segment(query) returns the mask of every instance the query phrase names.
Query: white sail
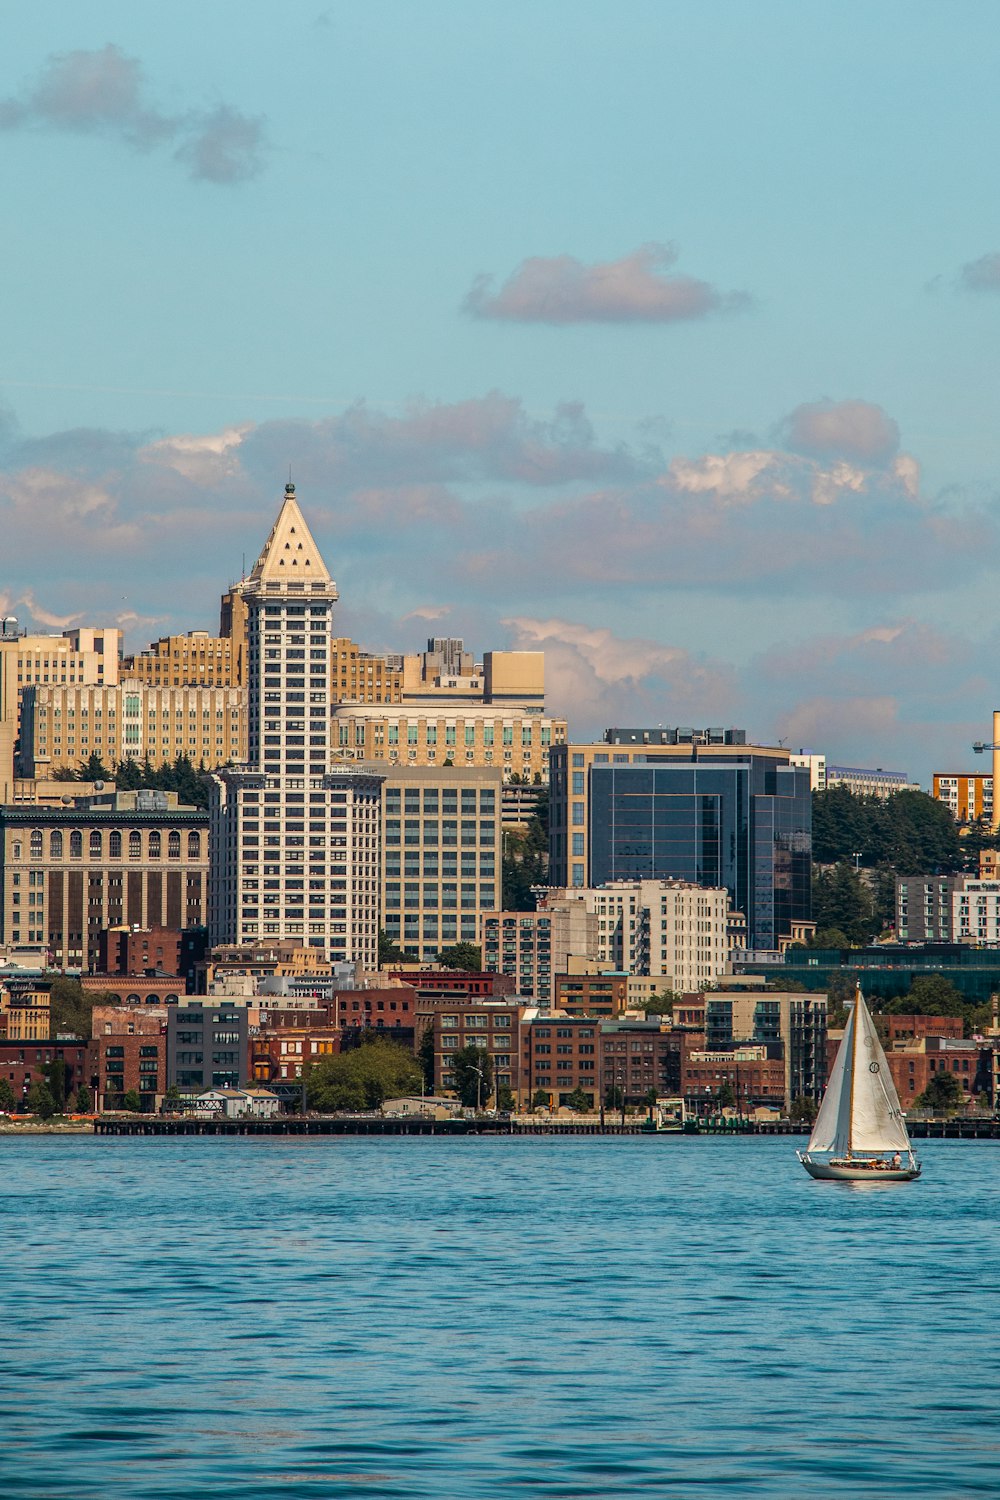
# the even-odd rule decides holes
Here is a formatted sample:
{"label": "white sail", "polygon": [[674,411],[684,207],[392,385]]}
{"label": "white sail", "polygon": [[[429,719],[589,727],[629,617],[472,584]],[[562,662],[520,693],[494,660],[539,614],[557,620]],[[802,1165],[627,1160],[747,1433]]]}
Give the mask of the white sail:
{"label": "white sail", "polygon": [[900,1105],[887,1062],[870,1014],[859,990],[855,1006],[856,1034],[854,1050],[855,1063],[851,1117],[851,1148],[853,1152],[867,1152],[910,1151],[910,1144]]}
{"label": "white sail", "polygon": [[853,1069],[856,1009],[852,1008],[848,1018],[843,1037],[826,1090],[809,1139],[808,1152],[830,1152],[843,1155],[850,1147],[851,1082]]}

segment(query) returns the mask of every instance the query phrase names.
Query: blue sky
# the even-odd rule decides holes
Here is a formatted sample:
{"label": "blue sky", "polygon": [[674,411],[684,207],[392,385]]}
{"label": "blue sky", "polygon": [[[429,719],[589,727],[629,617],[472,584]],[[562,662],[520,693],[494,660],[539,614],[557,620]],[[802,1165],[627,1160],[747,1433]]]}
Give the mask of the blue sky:
{"label": "blue sky", "polygon": [[165,630],[214,624],[218,595],[265,536],[289,467],[342,592],[341,624],[372,648],[415,649],[428,632],[464,634],[472,646],[544,645],[553,700],[581,736],[616,721],[743,723],[755,735],[825,749],[834,761],[898,766],[919,777],[968,764],[996,700],[999,428],[996,418],[1000,251],[995,94],[1000,12],[989,3],[560,3],[172,4],[168,9],[97,3],[21,5],[0,60],[0,184],[5,205],[5,289],[0,360],[0,597],[28,622],[122,619],[137,647]]}

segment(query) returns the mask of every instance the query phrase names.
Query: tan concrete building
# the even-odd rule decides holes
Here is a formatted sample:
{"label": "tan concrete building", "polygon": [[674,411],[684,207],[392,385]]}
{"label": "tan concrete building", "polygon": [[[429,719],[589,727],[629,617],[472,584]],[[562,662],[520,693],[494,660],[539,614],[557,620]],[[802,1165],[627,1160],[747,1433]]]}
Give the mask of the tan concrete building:
{"label": "tan concrete building", "polygon": [[337,637],[331,643],[331,701],[337,703],[345,701],[363,703],[399,703],[402,699],[402,686],[403,674],[401,668],[391,666],[387,657],[362,650],[358,644],[349,638]]}
{"label": "tan concrete building", "polygon": [[179,804],[176,793],[141,791],[78,799],[71,808],[0,807],[0,889],[2,893],[0,943],[14,945],[44,944],[53,967],[88,969],[98,962],[100,933],[105,928],[123,925],[185,927],[205,924],[208,865],[208,813]]}
{"label": "tan concrete building", "polygon": [[25,688],[22,701],[22,732],[18,764],[24,776],[44,778],[60,767],[74,767],[96,753],[110,770],[118,760],[149,760],[154,767],[185,757],[209,768],[246,759],[245,693],[241,688],[217,686],[153,686],[131,678],[114,685],[38,685]]}
{"label": "tan concrete building", "polygon": [[112,686],[117,683],[121,633],[118,628],[77,628],[56,636],[21,633],[13,616],[0,622],[0,803],[11,802],[16,772],[15,752],[20,730],[21,701],[23,690],[30,685],[56,686],[91,685]]}
{"label": "tan concrete building", "polygon": [[333,708],[331,728],[333,754],[345,759],[378,760],[410,767],[496,767],[506,781],[515,773],[530,780],[548,781],[549,747],[565,741],[566,721],[551,718],[531,705],[476,703],[455,704],[428,700],[420,705],[401,705],[388,711],[378,705],[340,704]]}
{"label": "tan concrete building", "polygon": [[374,767],[384,778],[382,793],[382,925],[389,937],[419,961],[433,960],[440,948],[461,941],[478,942],[481,912],[496,910],[501,891],[502,847],[500,816],[501,774],[499,768],[459,766],[444,768],[380,765]]}
{"label": "tan concrete building", "polygon": [[120,671],[121,679],[134,679],[150,686],[238,686],[237,665],[233,658],[233,643],[231,639],[196,630],[186,634],[163,637],[151,644],[147,651],[123,658]]}
{"label": "tan concrete building", "polygon": [[728,923],[728,894],[724,888],[706,888],[674,880],[617,882],[593,889],[550,891],[543,900],[546,907],[579,900],[596,918],[595,950],[592,955],[604,969],[656,978],[660,987],[685,992],[701,990],[729,972]]}
{"label": "tan concrete building", "polygon": [[50,1038],[50,998],[49,985],[42,983],[9,980],[4,984],[0,984],[0,1036],[9,1041],[44,1041]]}
{"label": "tan concrete building", "polygon": [[570,900],[547,899],[541,909],[533,912],[482,912],[480,934],[484,969],[488,972],[507,974],[515,978],[518,995],[532,999],[545,1010],[551,1005],[553,976],[568,969],[571,955],[587,958],[596,957],[598,942],[598,919],[582,900],[576,900],[574,894]]}

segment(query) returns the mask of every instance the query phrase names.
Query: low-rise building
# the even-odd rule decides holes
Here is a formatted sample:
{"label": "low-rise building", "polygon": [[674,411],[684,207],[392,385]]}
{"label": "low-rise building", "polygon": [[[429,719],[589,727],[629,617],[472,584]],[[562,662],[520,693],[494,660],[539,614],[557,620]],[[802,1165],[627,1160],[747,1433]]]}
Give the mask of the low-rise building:
{"label": "low-rise building", "polygon": [[9,977],[0,982],[0,1036],[10,1041],[47,1041],[50,1036],[50,981],[37,978],[20,979]]}
{"label": "low-rise building", "polygon": [[67,1098],[82,1085],[91,1086],[89,1043],[79,1036],[46,1041],[19,1041],[0,1038],[0,1077],[8,1081],[14,1093],[18,1108],[25,1109],[28,1092],[33,1082],[46,1081],[45,1066],[55,1061],[63,1064],[65,1092]]}
{"label": "low-rise building", "polygon": [[622,1014],[629,1006],[629,977],[621,972],[575,972],[554,975],[553,1011],[573,1016],[610,1017]]}
{"label": "low-rise building", "polygon": [[120,1108],[123,1096],[129,1092],[139,1093],[143,1112],[152,1112],[160,1105],[167,1088],[167,1040],[168,1010],[165,1005],[128,1006],[124,1005],[95,1005],[92,1014],[92,1038],[90,1050],[91,1083],[95,1093],[95,1106],[98,1111]]}
{"label": "low-rise building", "polygon": [[210,1088],[244,1088],[249,1080],[249,1024],[247,1006],[232,999],[210,1000],[184,998],[168,1010],[168,1086],[175,1085],[185,1094],[199,1094]]}
{"label": "low-rise building", "polygon": [[826,789],[842,785],[857,796],[873,796],[884,800],[902,790],[921,790],[919,783],[912,782],[905,771],[828,765],[826,769]]}
{"label": "low-rise building", "polygon": [[230,1119],[251,1118],[272,1118],[280,1112],[280,1102],[277,1095],[263,1087],[232,1088],[220,1087],[201,1092],[194,1101],[196,1113],[217,1114]]}
{"label": "low-rise building", "polygon": [[495,1089],[510,1089],[516,1099],[521,1097],[524,1085],[520,1051],[522,1021],[532,1012],[524,1004],[503,1000],[453,996],[419,997],[415,1033],[415,1046],[418,1054],[427,1028],[431,1029],[434,1042],[434,1084],[437,1091],[454,1088],[452,1061],[457,1052],[469,1046],[474,1046],[488,1052],[492,1061]]}

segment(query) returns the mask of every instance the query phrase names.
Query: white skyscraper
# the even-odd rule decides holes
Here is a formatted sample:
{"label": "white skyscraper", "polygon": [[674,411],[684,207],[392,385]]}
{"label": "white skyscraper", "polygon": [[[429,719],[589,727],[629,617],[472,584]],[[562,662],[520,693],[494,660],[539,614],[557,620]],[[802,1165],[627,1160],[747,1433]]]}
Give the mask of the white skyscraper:
{"label": "white skyscraper", "polygon": [[337,590],[300,511],[292,484],[288,484],[278,518],[251,574],[238,587],[247,606],[248,764],[216,775],[212,806],[209,923],[212,944],[290,938],[335,960],[351,960],[377,968],[380,886],[380,776],[367,769],[329,771],[330,655]]}

